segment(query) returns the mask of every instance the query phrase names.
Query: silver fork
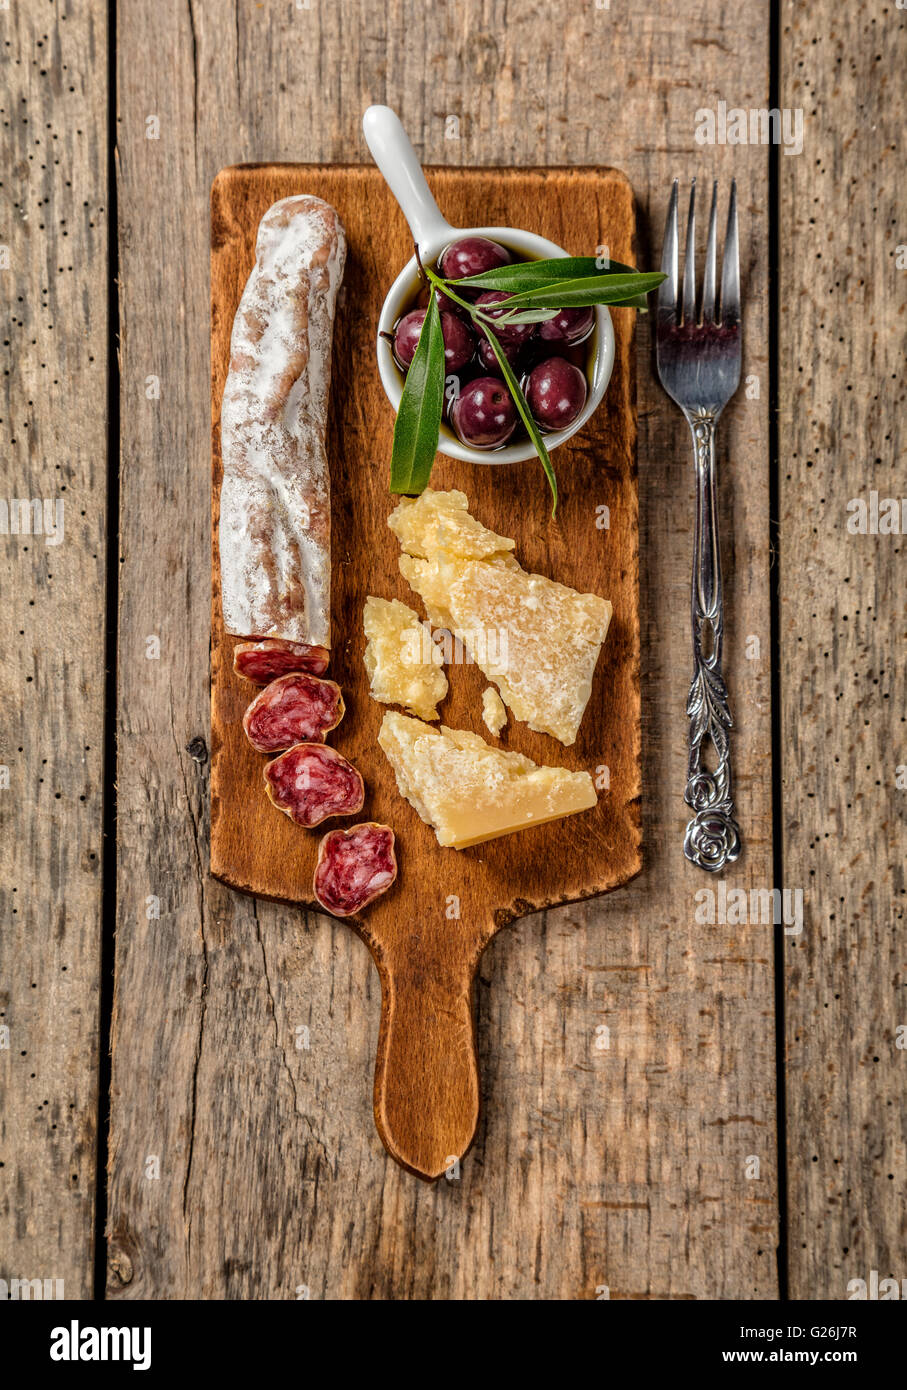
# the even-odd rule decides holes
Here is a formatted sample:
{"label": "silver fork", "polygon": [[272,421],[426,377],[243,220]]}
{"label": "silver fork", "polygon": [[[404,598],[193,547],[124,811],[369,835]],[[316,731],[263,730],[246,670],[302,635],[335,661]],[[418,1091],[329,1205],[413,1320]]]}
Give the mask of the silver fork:
{"label": "silver fork", "polygon": [[[678,274],[678,182],[674,180],[668,213],[661,268],[667,277],[658,289],[656,333],[656,364],[662,385],[683,412],[692,432],[696,478],[696,513],[692,583],[692,636],[694,672],[686,709],[690,720],[688,778],[684,798],[695,814],[686,827],[683,852],[691,862],[712,873],[738,859],[741,845],[732,796],[729,743],[732,722],[721,662],[724,621],[718,529],[715,437],[718,418],[739,384],[741,361],[741,320],[736,182],[732,182],[721,278],[720,305],[716,305],[717,253],[717,181],[713,187],[702,297],[697,313],[695,262],[695,178],[691,186],[682,293]],[[706,741],[712,743],[711,766],[705,765]]]}

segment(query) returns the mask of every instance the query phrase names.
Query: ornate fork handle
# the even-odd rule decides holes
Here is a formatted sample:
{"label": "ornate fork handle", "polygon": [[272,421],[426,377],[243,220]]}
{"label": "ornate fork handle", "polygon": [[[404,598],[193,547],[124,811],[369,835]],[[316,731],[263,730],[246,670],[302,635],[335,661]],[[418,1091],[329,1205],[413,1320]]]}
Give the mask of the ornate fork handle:
{"label": "ornate fork handle", "polygon": [[[729,731],[732,726],[727,690],[721,669],[724,617],[717,514],[715,436],[719,410],[700,409],[686,414],[693,436],[696,477],[696,516],[691,598],[694,672],[686,710],[690,720],[688,778],[684,799],[696,814],[686,827],[683,852],[691,862],[712,873],[738,858],[741,847],[739,829],[734,816],[729,753]],[[703,766],[704,744],[712,743],[716,764],[712,772]]]}

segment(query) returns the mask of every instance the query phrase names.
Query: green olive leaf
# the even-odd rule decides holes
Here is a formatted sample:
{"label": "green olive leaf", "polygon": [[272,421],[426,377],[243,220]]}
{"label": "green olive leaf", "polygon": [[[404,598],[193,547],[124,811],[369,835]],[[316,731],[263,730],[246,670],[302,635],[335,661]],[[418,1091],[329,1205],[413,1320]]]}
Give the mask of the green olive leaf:
{"label": "green olive leaf", "polygon": [[[499,325],[512,324],[531,324],[549,321],[557,315],[558,309],[534,309],[522,311],[506,311],[494,317],[490,321]],[[488,316],[482,315],[483,320],[488,321]]]}
{"label": "green olive leaf", "polygon": [[422,492],[428,484],[439,439],[445,379],[445,362],[442,326],[436,297],[431,295],[414,356],[407,373],[395,424],[391,465],[390,491],[395,494],[416,495]]}
{"label": "green olive leaf", "polygon": [[554,308],[623,304],[656,288],[666,278],[661,272],[644,274],[611,274],[584,277],[552,283],[540,283],[530,288],[513,294],[507,304],[514,309],[541,307]]}
{"label": "green olive leaf", "polygon": [[558,281],[600,276],[611,273],[630,275],[636,274],[635,269],[604,257],[565,257],[525,262],[517,262],[450,283],[476,289],[516,292],[532,288],[542,283],[553,283]]}
{"label": "green olive leaf", "polygon": [[486,328],[485,332],[518,411],[540,459],[550,487],[552,496],[552,518],[556,513],[558,497],[557,480],[543,438],[532,416],[518,381],[494,333]]}

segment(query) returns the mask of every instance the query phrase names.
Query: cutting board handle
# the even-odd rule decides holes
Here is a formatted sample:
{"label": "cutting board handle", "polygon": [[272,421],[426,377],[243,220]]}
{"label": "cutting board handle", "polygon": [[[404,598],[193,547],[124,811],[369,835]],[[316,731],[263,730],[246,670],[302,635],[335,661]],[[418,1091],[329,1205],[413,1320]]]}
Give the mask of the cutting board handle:
{"label": "cutting board handle", "polygon": [[458,923],[445,921],[446,933],[413,932],[395,946],[392,954],[381,953],[378,963],[382,986],[382,1015],[375,1076],[374,1107],[378,1130],[388,1152],[407,1169],[429,1181],[455,1169],[473,1139],[479,1115],[479,1084],[473,1013],[473,982],[478,959],[473,945],[453,936]]}

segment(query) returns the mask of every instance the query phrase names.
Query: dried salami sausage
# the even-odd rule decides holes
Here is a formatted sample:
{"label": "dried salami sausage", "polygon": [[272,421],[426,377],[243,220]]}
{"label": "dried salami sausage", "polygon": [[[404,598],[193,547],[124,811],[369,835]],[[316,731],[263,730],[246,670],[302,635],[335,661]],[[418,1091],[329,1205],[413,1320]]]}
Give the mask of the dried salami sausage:
{"label": "dried salami sausage", "polygon": [[283,641],[278,639],[267,639],[259,641],[239,643],[234,649],[233,666],[236,673],[257,684],[266,685],[276,678],[292,672],[303,671],[316,676],[322,675],[328,669],[329,651],[323,647]]}
{"label": "dried salami sausage", "polygon": [[390,888],[397,875],[397,865],[394,850],[394,833],[389,827],[366,821],[347,830],[337,829],[328,832],[321,840],[313,884],[314,897],[329,912],[338,917],[346,917],[358,912]]}
{"label": "dried salami sausage", "polygon": [[277,678],[258,694],[248,708],[243,719],[243,727],[253,747],[259,752],[274,753],[303,742],[323,742],[326,734],[341,722],[345,708],[340,688],[335,682],[322,680],[303,672],[296,672]]}
{"label": "dried salami sausage", "polygon": [[255,261],[233,323],[230,364],[221,405],[222,486],[220,495],[219,532],[223,615],[226,632],[330,647],[330,516],[329,471],[325,444],[331,371],[333,323],[346,252],[345,235],[337,212],[320,198],[302,194],[280,200],[265,213],[258,228]]}
{"label": "dried salami sausage", "polygon": [[323,744],[313,743],[299,743],[265,765],[264,775],[267,794],[273,803],[296,823],[308,828],[314,827],[329,817],[353,815],[361,811],[364,801],[364,785],[361,775],[351,763],[335,750]]}

